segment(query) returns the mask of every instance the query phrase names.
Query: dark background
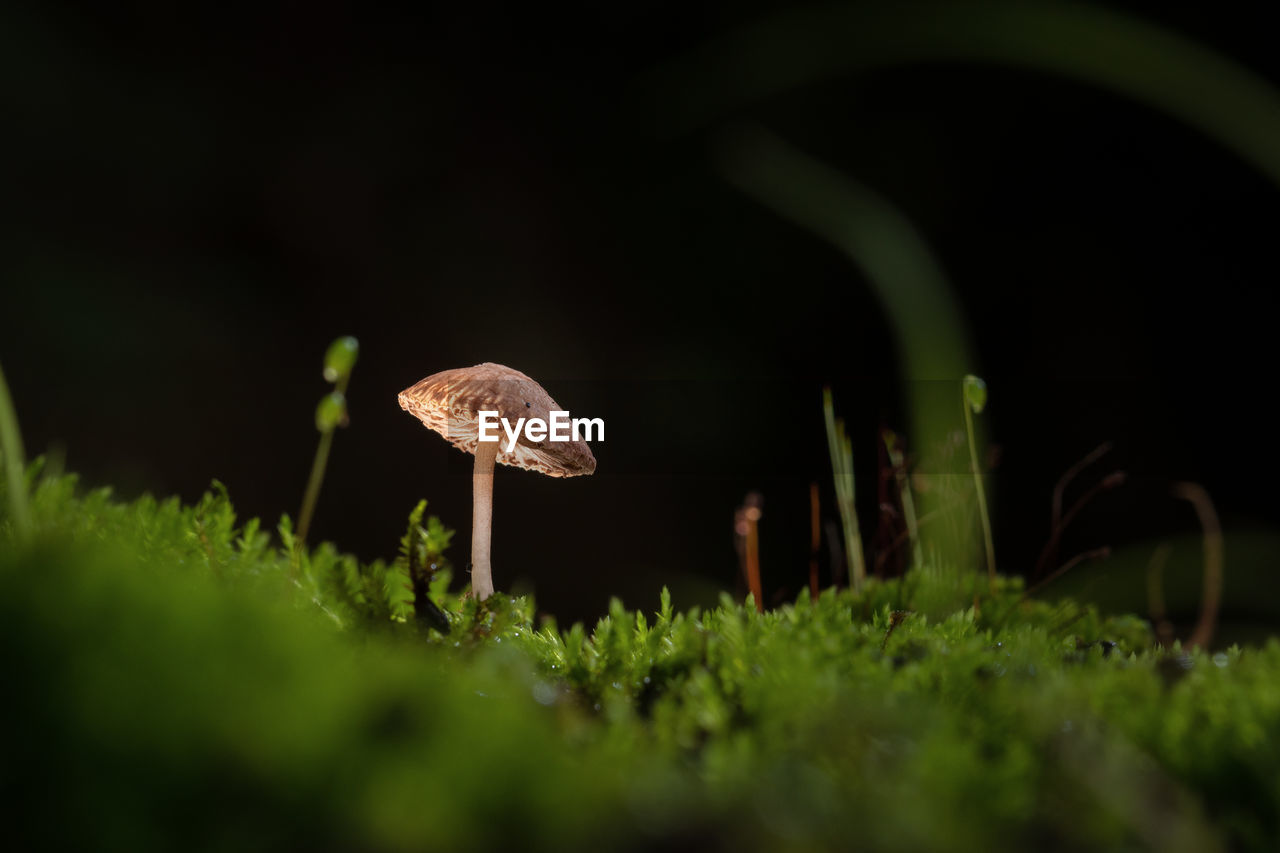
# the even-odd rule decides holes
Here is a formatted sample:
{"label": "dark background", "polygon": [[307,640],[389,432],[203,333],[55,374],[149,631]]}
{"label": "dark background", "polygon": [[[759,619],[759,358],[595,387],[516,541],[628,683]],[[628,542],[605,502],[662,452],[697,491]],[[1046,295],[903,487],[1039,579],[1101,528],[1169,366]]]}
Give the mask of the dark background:
{"label": "dark background", "polygon": [[[738,585],[731,517],[749,489],[763,492],[762,542],[766,593],[793,597],[808,575],[808,483],[820,482],[833,517],[820,391],[829,382],[854,434],[864,531],[876,527],[876,428],[906,428],[890,329],[860,274],[840,253],[736,191],[716,169],[716,133],[732,121],[761,126],[877,190],[917,225],[954,282],[992,399],[983,421],[1000,454],[992,483],[1001,569],[1028,570],[1047,535],[1049,494],[1059,474],[1104,439],[1117,448],[1095,475],[1119,467],[1132,473],[1131,486],[1095,501],[1064,544],[1064,554],[1105,543],[1139,549],[1197,529],[1191,509],[1166,497],[1170,480],[1201,481],[1215,498],[1229,537],[1227,617],[1265,621],[1277,521],[1272,302],[1280,196],[1260,173],[1195,130],[1144,105],[1090,86],[1014,68],[938,62],[836,77],[736,108],[719,122],[677,133],[648,74],[741,24],[765,19],[779,3],[599,4],[578,9],[462,4],[406,12],[329,2],[237,9],[218,4],[7,5],[0,15],[4,225],[0,238],[0,353],[31,454],[55,447],[88,484],[196,498],[215,476],[227,485],[243,517],[296,514],[314,448],[321,353],[336,335],[355,334],[363,347],[349,392],[352,426],[338,434],[313,533],[367,559],[391,556],[417,497],[459,531],[454,559],[465,564],[470,525],[470,461],[398,409],[396,393],[431,372],[488,360],[528,372],[573,413],[604,417],[608,432],[594,477],[559,481],[508,468],[497,475],[494,556],[497,587],[535,589],[542,607],[566,618],[595,616],[614,593],[635,605],[654,603],[662,582],[691,604]],[[1271,21],[1217,6],[1186,13],[1150,3],[1112,5],[1192,38],[1280,85]],[[1088,590],[1133,589],[1103,572]]]}

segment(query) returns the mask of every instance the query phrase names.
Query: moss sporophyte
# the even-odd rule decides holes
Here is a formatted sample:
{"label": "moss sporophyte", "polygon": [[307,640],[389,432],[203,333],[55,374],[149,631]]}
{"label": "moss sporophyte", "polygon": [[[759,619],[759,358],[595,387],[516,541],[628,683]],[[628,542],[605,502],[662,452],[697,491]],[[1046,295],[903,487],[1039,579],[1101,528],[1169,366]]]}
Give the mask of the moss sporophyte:
{"label": "moss sporophyte", "polygon": [[[359,346],[357,339],[349,335],[334,340],[326,352],[322,374],[325,380],[334,384],[334,390],[323,397],[317,407],[315,415],[316,427],[321,436],[300,512],[296,541],[300,547],[305,544],[323,480],[334,432],[337,427],[345,427],[349,423],[346,394],[352,371],[358,358]],[[292,566],[296,577],[300,567],[300,558],[296,555]]]}

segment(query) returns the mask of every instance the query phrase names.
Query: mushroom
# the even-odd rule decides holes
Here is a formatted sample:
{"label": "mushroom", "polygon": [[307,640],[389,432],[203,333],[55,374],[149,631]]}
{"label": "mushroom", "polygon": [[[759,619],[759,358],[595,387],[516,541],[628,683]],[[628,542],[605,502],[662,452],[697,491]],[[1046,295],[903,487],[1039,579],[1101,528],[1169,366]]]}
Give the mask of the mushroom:
{"label": "mushroom", "polygon": [[510,436],[499,426],[499,442],[479,441],[479,412],[496,410],[500,422],[515,424],[521,419],[538,418],[549,423],[551,412],[563,410],[536,381],[516,370],[496,363],[483,363],[472,367],[446,370],[427,377],[399,394],[399,405],[458,448],[475,456],[473,477],[472,592],[481,601],[493,593],[490,552],[494,461],[560,478],[594,473],[596,461],[585,441],[577,440],[551,442],[548,436],[533,442],[521,428],[513,447],[509,451]]}

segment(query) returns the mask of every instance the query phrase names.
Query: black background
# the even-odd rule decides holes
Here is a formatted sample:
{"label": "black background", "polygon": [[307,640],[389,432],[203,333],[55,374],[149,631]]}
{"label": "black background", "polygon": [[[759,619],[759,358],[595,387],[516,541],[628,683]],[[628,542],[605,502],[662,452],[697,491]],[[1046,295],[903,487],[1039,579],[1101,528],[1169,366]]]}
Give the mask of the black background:
{"label": "black background", "polygon": [[[643,76],[742,23],[765,19],[775,3],[598,4],[576,9],[468,4],[403,11],[327,2],[238,9],[219,4],[8,5],[0,15],[6,217],[0,239],[0,352],[31,454],[58,447],[87,484],[197,498],[213,476],[226,483],[243,517],[296,514],[314,448],[321,353],[336,335],[355,334],[363,347],[350,389],[351,427],[338,434],[313,533],[365,558],[390,557],[417,497],[459,531],[454,559],[464,564],[470,525],[469,461],[397,408],[396,392],[436,370],[495,360],[529,373],[572,412],[606,418],[597,475],[563,482],[501,469],[496,484],[494,561],[498,588],[534,588],[544,609],[572,618],[598,614],[610,594],[643,605],[667,582],[690,604],[738,584],[732,513],[749,489],[762,490],[765,589],[792,597],[807,577],[809,482],[831,487],[819,393],[830,382],[854,432],[864,527],[875,527],[875,429],[905,426],[889,328],[861,275],[838,252],[734,190],[715,167],[715,126],[671,133],[659,98],[636,96]],[[983,419],[1000,453],[993,484],[1001,569],[1028,569],[1046,537],[1049,493],[1059,474],[1103,439],[1117,443],[1109,463],[1133,474],[1131,487],[1098,500],[1064,549],[1148,541],[1196,528],[1191,510],[1164,497],[1171,479],[1207,485],[1230,532],[1274,528],[1278,520],[1271,296],[1280,194],[1252,167],[1178,120],[1099,88],[1018,69],[937,63],[833,78],[739,108],[727,120],[762,125],[890,198],[930,242],[956,288],[992,397]],[[1112,4],[1194,39],[1280,86],[1271,28],[1251,7],[1178,12],[1160,4]],[[1245,560],[1270,564],[1265,544]],[[1263,573],[1247,589],[1266,593]]]}

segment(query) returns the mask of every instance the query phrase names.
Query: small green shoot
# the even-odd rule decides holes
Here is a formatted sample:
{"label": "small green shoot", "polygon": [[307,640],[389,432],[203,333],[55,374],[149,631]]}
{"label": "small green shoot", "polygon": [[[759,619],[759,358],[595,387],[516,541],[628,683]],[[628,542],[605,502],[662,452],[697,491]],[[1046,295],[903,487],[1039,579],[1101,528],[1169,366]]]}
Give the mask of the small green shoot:
{"label": "small green shoot", "polygon": [[978,458],[973,418],[973,414],[982,412],[985,407],[987,399],[987,390],[984,380],[969,373],[962,381],[963,407],[970,457],[971,469],[974,480],[979,512],[984,535],[984,543],[987,567],[991,588],[994,594],[996,587],[996,570],[993,537]]}
{"label": "small green shoot", "polygon": [[[324,378],[335,385],[335,389],[321,400],[316,411],[316,426],[321,435],[299,516],[296,540],[298,550],[305,548],[307,536],[323,480],[335,428],[349,423],[345,396],[351,373],[358,356],[358,342],[355,337],[345,336],[335,340],[326,351],[323,372]],[[299,555],[295,552],[293,567],[295,577],[299,569]]]}
{"label": "small green shoot", "polygon": [[835,418],[831,388],[825,388],[823,394],[824,413],[834,477],[835,488],[843,529],[850,574],[850,586],[856,591],[861,591],[866,577],[865,561],[856,511],[852,447],[850,438],[846,435],[844,420]]}
{"label": "small green shoot", "polygon": [[410,515],[406,532],[400,543],[399,556],[394,565],[409,576],[415,618],[420,623],[441,633],[449,633],[449,616],[430,598],[430,589],[438,571],[445,568],[444,552],[448,547],[455,532],[444,527],[439,518],[432,516],[423,524],[427,500],[420,500]]}

